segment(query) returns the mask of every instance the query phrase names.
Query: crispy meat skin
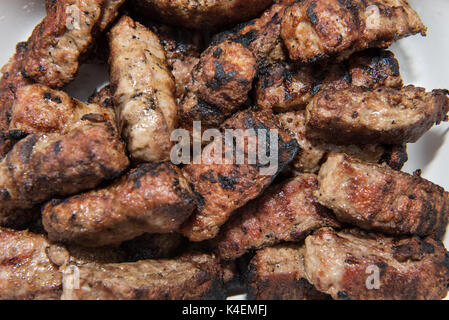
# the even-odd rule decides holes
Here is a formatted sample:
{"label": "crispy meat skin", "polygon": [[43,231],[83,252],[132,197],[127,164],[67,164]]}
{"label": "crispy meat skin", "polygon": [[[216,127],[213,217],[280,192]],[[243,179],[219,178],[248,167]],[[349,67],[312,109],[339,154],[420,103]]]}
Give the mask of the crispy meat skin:
{"label": "crispy meat skin", "polygon": [[225,119],[229,117],[247,100],[249,91],[251,90],[253,80],[256,74],[256,62],[252,53],[241,44],[229,41],[224,42],[211,46],[202,53],[200,60],[192,72],[192,78],[186,89],[186,93],[180,104],[180,116],[184,128],[191,128],[193,125],[193,121],[201,121],[202,127],[218,127]]}
{"label": "crispy meat skin", "polygon": [[23,218],[18,210],[26,210],[54,196],[75,194],[81,191],[95,187],[104,180],[117,177],[128,165],[129,161],[125,154],[125,148],[117,132],[112,113],[105,108],[98,114],[99,106],[95,105],[91,109],[93,113],[86,113],[67,133],[32,134],[18,142],[8,154],[0,162],[0,224],[9,225]]}
{"label": "crispy meat skin", "polygon": [[194,209],[195,204],[193,196],[187,182],[177,167],[168,162],[142,164],[114,183],[107,187],[71,197],[59,203],[57,201],[48,203],[42,213],[44,227],[51,240],[72,243],[90,247],[119,244],[124,241],[132,239],[145,233],[168,233],[177,231],[180,225],[187,219]]}
{"label": "crispy meat skin", "polygon": [[266,67],[274,63],[287,59],[287,54],[282,40],[280,36],[280,22],[286,9],[295,0],[280,0],[275,3],[269,8],[259,17],[248,22],[239,25],[230,31],[225,31],[216,35],[213,39],[212,43],[218,43],[228,39],[235,42],[240,43],[251,51],[256,58],[257,62],[258,70],[262,70]]}
{"label": "crispy meat skin", "polygon": [[176,83],[176,95],[177,103],[179,104],[186,91],[186,87],[192,79],[192,70],[198,63],[200,59],[200,55],[203,50],[203,43],[204,41],[201,33],[165,25],[152,24],[151,28],[158,36],[165,51],[167,59],[167,63],[170,68]]}
{"label": "crispy meat skin", "polygon": [[40,24],[36,26],[27,42],[28,44],[24,57],[22,67],[24,74],[38,82],[53,87],[61,87],[71,81],[72,81],[78,70],[80,56],[85,53],[92,42],[95,29],[102,16],[102,7],[104,0],[62,0],[60,1],[47,1],[47,14]]}
{"label": "crispy meat skin", "polygon": [[331,298],[327,295],[318,291],[310,284],[306,278],[304,267],[304,247],[300,245],[291,245],[280,245],[263,249],[256,252],[249,265],[248,286],[248,299],[253,300],[322,300]]}
{"label": "crispy meat skin", "polygon": [[[447,295],[449,280],[449,256],[442,243],[430,238],[420,239],[416,237],[412,238],[395,239],[378,234],[368,234],[355,230],[346,230],[337,232],[329,228],[324,228],[305,239],[305,266],[307,277],[315,286],[318,290],[328,293],[335,299],[403,299],[407,300],[426,299],[442,299]],[[379,272],[379,289],[367,289],[367,279],[372,273],[376,266]]]}
{"label": "crispy meat skin", "polygon": [[326,88],[342,89],[351,85],[371,88],[381,86],[385,86],[398,88],[402,86],[402,80],[399,71],[399,65],[392,52],[379,49],[370,49],[352,55],[349,59],[341,63],[336,63],[325,65],[305,65],[296,67],[291,63],[284,62],[267,69],[261,74],[256,87],[256,104],[265,109],[273,109],[281,112],[292,109],[297,109],[305,107],[319,90]]}
{"label": "crispy meat skin", "polygon": [[392,170],[386,166],[364,163],[342,154],[334,154],[329,156],[327,161],[323,164],[318,175],[319,190],[314,193],[318,201],[323,205],[333,210],[339,220],[354,224],[364,229],[375,230],[397,235],[410,234],[421,236],[433,235],[439,238],[444,234],[446,228],[449,209],[449,195],[444,189],[418,176]]}
{"label": "crispy meat skin", "polygon": [[418,15],[405,0],[307,0],[294,3],[286,12],[281,23],[281,36],[288,50],[291,59],[307,63],[336,56],[340,61],[346,58],[353,52],[373,47],[386,48],[395,40],[419,33],[426,35],[426,28],[422,23]]}
{"label": "crispy meat skin", "polygon": [[236,211],[230,219],[223,227],[215,241],[217,254],[223,259],[234,259],[244,254],[249,250],[258,249],[282,242],[296,242],[302,240],[311,232],[325,226],[339,227],[339,225],[328,210],[320,205],[314,198],[313,193],[318,187],[316,175],[305,174],[270,188],[259,197]]}
{"label": "crispy meat skin", "polygon": [[127,259],[129,261],[136,261],[148,259],[161,259],[172,258],[180,254],[187,244],[187,239],[178,233],[154,234],[147,233],[136,238],[121,244],[121,248],[123,248],[126,253]]}
{"label": "crispy meat skin", "polygon": [[171,144],[170,135],[177,125],[177,107],[175,99],[175,84],[167,64],[164,50],[157,36],[140,24],[135,22],[125,15],[112,29],[109,35],[111,87],[114,94],[114,98],[120,130],[127,144],[128,149],[133,158],[140,161],[156,161],[169,159]]}
{"label": "crispy meat skin", "polygon": [[399,144],[415,142],[435,124],[438,124],[446,119],[449,108],[448,90],[435,90],[427,93],[424,88],[407,86],[400,89],[394,89],[386,87],[380,87],[373,90],[357,87],[350,87],[342,90],[326,89],[319,92],[311,101],[307,107],[307,137],[319,139],[340,144],[368,144],[372,143]]}
{"label": "crispy meat skin", "polygon": [[283,127],[289,130],[297,141],[302,151],[296,157],[289,166],[294,173],[300,172],[315,173],[319,171],[321,165],[325,160],[328,154],[335,153],[344,153],[361,160],[372,163],[386,163],[392,168],[396,170],[400,170],[408,159],[406,149],[406,145],[389,146],[376,144],[352,145],[338,145],[314,139],[307,138],[306,129],[305,110],[287,112],[277,115]]}
{"label": "crispy meat skin", "polygon": [[184,255],[178,258],[169,260],[165,259],[159,260],[142,260],[137,262],[112,264],[86,264],[79,267],[80,273],[80,288],[73,290],[64,287],[62,299],[86,300],[157,300],[224,299],[223,288],[223,274],[218,260],[213,255],[192,253]]}
{"label": "crispy meat skin", "polygon": [[59,266],[68,261],[69,255],[66,249],[60,246],[49,243],[44,236],[33,234],[27,231],[16,231],[4,228],[0,228],[0,272],[2,275],[0,279],[0,299],[4,300],[17,299],[23,300],[24,299],[59,299],[62,292],[62,275],[59,271]]}
{"label": "crispy meat skin", "polygon": [[209,1],[185,0],[133,0],[138,10],[152,18],[159,20],[165,23],[203,31],[210,31],[214,30],[248,20],[255,17],[271,4],[273,0],[213,0]]}
{"label": "crispy meat skin", "polygon": [[[299,150],[295,140],[279,126],[277,118],[272,113],[265,111],[258,112],[250,110],[246,110],[238,113],[224,123],[221,129],[258,129],[277,130],[278,136],[278,168],[272,175],[262,175],[260,171],[263,166],[259,159],[256,164],[247,164],[247,152],[245,152],[245,164],[235,164],[235,153],[233,164],[224,164],[224,152],[222,156],[223,164],[216,164],[210,157],[211,150],[217,150],[213,142],[208,145],[203,153],[202,163],[185,165],[183,172],[187,179],[193,186],[194,191],[198,197],[198,209],[183,226],[183,234],[193,241],[200,241],[212,238],[216,236],[221,225],[228,219],[232,212],[256,197],[268,186],[280,171],[295,157]],[[245,146],[256,143],[257,138],[253,137],[246,139]],[[211,164],[206,163],[211,160]]]}

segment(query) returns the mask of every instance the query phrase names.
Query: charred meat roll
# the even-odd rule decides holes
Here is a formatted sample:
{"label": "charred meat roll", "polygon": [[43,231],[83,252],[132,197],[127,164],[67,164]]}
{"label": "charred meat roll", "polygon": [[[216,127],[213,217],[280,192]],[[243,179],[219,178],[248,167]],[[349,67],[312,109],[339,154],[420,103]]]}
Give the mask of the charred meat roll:
{"label": "charred meat roll", "polygon": [[258,70],[262,70],[266,67],[278,62],[287,60],[288,55],[284,47],[283,41],[280,36],[280,23],[285,11],[287,7],[296,0],[281,0],[276,2],[259,17],[247,22],[241,24],[229,31],[225,31],[214,36],[211,43],[219,43],[228,40],[241,44],[252,52],[256,58]]}
{"label": "charred meat roll", "polygon": [[[183,168],[183,173],[191,184],[198,199],[198,209],[183,226],[183,234],[193,241],[200,241],[215,237],[218,233],[221,225],[227,221],[232,212],[256,197],[263,191],[296,155],[299,152],[297,142],[278,124],[278,120],[271,112],[246,110],[238,113],[224,123],[222,127],[223,131],[228,130],[241,130],[232,132],[237,138],[242,137],[241,143],[237,142],[233,154],[226,153],[225,141],[218,139],[206,146],[198,165],[198,158]],[[247,152],[248,148],[255,152],[257,144],[263,144],[269,141],[270,148],[277,149],[276,156],[273,152],[273,163],[270,164],[259,156],[255,159]],[[262,148],[258,151],[263,153]],[[254,160],[250,163],[250,158]]]}
{"label": "charred meat roll", "polygon": [[290,131],[302,150],[291,163],[289,167],[293,173],[303,172],[310,173],[317,173],[329,154],[336,153],[344,153],[361,160],[372,163],[385,163],[395,170],[400,170],[408,159],[406,145],[382,145],[378,144],[344,145],[339,145],[316,139],[308,138],[306,131],[306,127],[305,110],[286,112],[278,115],[282,126]]}
{"label": "charred meat roll", "polygon": [[287,9],[281,23],[281,36],[287,48],[291,59],[307,63],[335,56],[340,61],[348,57],[351,53],[373,47],[386,48],[395,40],[419,33],[426,35],[426,28],[421,21],[418,15],[405,0],[350,0],[346,1],[336,0],[307,0],[297,2]]}
{"label": "charred meat roll", "polygon": [[66,196],[95,187],[102,181],[115,178],[127,168],[129,161],[125,153],[125,147],[118,134],[115,126],[114,115],[110,110],[102,108],[97,105],[90,105],[93,107],[85,106],[88,112],[81,116],[80,120],[72,125],[67,132],[59,133],[31,134],[17,143],[13,148],[0,162],[0,224],[9,225],[22,218],[23,210],[27,210],[55,196]]}
{"label": "charred meat roll", "polygon": [[364,163],[343,154],[332,154],[322,166],[318,176],[319,189],[315,193],[317,200],[323,205],[333,210],[338,220],[356,225],[363,229],[380,231],[398,235],[415,235],[422,236],[433,235],[439,239],[446,230],[449,207],[449,195],[444,189],[418,176],[392,170],[386,166]]}
{"label": "charred meat roll", "polygon": [[202,54],[198,63],[192,72],[192,77],[191,81],[187,86],[185,95],[180,104],[180,115],[183,127],[190,128],[193,126],[193,121],[201,121],[201,125],[205,128],[210,127],[217,127],[234,113],[248,100],[248,94],[252,87],[252,83],[256,73],[256,62],[252,53],[241,44],[229,41],[225,41],[215,46],[211,46]]}
{"label": "charred meat roll", "polygon": [[400,89],[381,87],[373,90],[359,87],[350,87],[341,90],[331,89],[322,90],[313,98],[307,107],[307,137],[319,139],[340,144],[368,144],[372,143],[395,144],[399,145],[404,143],[415,142],[434,125],[446,120],[449,109],[448,90],[435,90],[427,93],[424,88],[407,86]]}
{"label": "charred meat roll", "polygon": [[346,230],[338,232],[329,228],[323,228],[306,238],[304,259],[307,278],[318,290],[328,293],[335,299],[344,299],[369,300],[374,299],[401,300],[441,299],[445,297],[448,291],[449,275],[449,256],[442,243],[430,238],[421,239],[417,237],[396,239],[377,234],[370,234],[354,230]]}
{"label": "charred meat roll", "polygon": [[320,292],[307,280],[304,265],[304,253],[305,249],[303,245],[284,244],[264,249],[257,251],[255,255],[250,262],[248,278],[248,299],[253,300],[324,300],[331,299],[329,295]]}
{"label": "charred meat roll", "polygon": [[60,202],[56,200],[47,204],[42,212],[43,218],[43,225],[51,240],[67,242],[87,246],[100,246],[116,244],[132,239],[145,233],[168,233],[177,231],[180,225],[187,219],[194,209],[194,199],[188,184],[177,167],[168,162],[142,164],[108,187],[74,196]]}
{"label": "charred meat roll", "polygon": [[0,79],[0,157],[2,157],[9,151],[16,140],[14,136],[10,137],[8,133],[9,125],[9,119],[12,105],[13,105],[17,90],[21,87],[33,83],[33,81],[23,76],[21,66],[25,50],[27,45],[24,41],[16,45],[16,52],[6,65],[3,66],[1,70],[2,77]]}
{"label": "charred meat roll", "polygon": [[282,242],[294,242],[302,240],[311,232],[325,226],[340,226],[329,210],[321,206],[315,199],[313,193],[318,187],[316,175],[305,174],[270,188],[259,197],[236,211],[230,219],[222,228],[217,238],[214,239],[217,254],[223,259],[234,259],[244,254],[248,251],[270,246]]}
{"label": "charred meat roll", "polygon": [[177,106],[175,98],[175,85],[173,77],[168,67],[164,50],[157,36],[142,25],[125,16],[113,27],[109,35],[111,86],[120,129],[132,157],[139,161],[157,161],[169,159],[171,144],[170,135],[177,125]]}
{"label": "charred meat roll", "polygon": [[92,263],[79,266],[79,288],[73,288],[64,285],[62,299],[85,300],[182,300],[205,299],[224,299],[223,290],[223,273],[218,260],[212,255],[196,253],[189,253],[175,259],[145,260],[130,263],[98,264]]}
{"label": "charred meat roll", "polygon": [[369,49],[352,55],[342,63],[334,63],[326,65],[308,65],[296,66],[292,63],[286,62],[279,63],[262,71],[256,86],[255,103],[262,108],[282,112],[294,109],[301,109],[307,105],[316,93],[323,89],[328,88],[342,89],[351,85],[370,88],[385,86],[397,88],[402,87],[402,80],[399,70],[399,65],[392,52],[379,49]]}
{"label": "charred meat roll", "polygon": [[85,53],[94,39],[94,33],[102,16],[102,7],[105,0],[63,0],[59,1],[47,1],[46,6],[47,14],[40,24],[36,26],[27,42],[27,46],[24,56],[22,67],[25,76],[31,78],[37,82],[53,87],[61,87],[73,80],[78,70],[80,57]]}

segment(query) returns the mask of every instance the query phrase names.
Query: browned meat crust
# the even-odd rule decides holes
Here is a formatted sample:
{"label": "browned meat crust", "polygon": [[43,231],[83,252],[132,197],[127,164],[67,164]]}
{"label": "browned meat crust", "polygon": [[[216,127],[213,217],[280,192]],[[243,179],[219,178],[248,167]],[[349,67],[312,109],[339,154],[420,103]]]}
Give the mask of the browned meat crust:
{"label": "browned meat crust", "polygon": [[306,278],[304,267],[304,247],[300,245],[280,245],[273,247],[263,249],[257,252],[251,261],[249,266],[248,285],[248,294],[247,298],[251,300],[322,300],[331,298],[327,295],[316,290],[314,286],[310,284]]}
{"label": "browned meat crust", "polygon": [[0,272],[2,276],[0,278],[0,299],[4,300],[15,299],[59,299],[62,292],[62,275],[58,267],[68,261],[69,253],[62,247],[49,243],[44,236],[33,234],[27,231],[15,231],[8,229],[0,228]]}
{"label": "browned meat crust", "polygon": [[371,88],[381,86],[386,86],[398,88],[402,86],[402,80],[399,71],[399,65],[392,52],[379,49],[370,49],[353,55],[343,63],[336,63],[325,65],[305,65],[296,67],[291,63],[284,62],[267,69],[260,76],[256,88],[256,104],[264,109],[268,108],[283,112],[290,109],[297,109],[305,107],[315,94],[322,89],[329,88],[342,89],[351,85]]}
{"label": "browned meat crust", "polygon": [[330,211],[320,205],[314,198],[313,193],[318,187],[316,175],[306,174],[272,187],[261,196],[236,211],[227,223],[223,227],[218,236],[214,241],[216,245],[216,252],[223,259],[234,259],[244,254],[249,250],[258,249],[282,242],[294,242],[302,240],[311,232],[325,226],[339,226]]}
{"label": "browned meat crust", "polygon": [[177,105],[175,99],[175,83],[167,64],[164,50],[157,36],[140,24],[135,22],[125,15],[111,30],[109,35],[111,88],[114,94],[114,98],[120,130],[127,144],[128,150],[133,158],[140,161],[157,161],[169,159],[171,146],[170,135],[177,125]]}
{"label": "browned meat crust", "polygon": [[[368,234],[355,230],[349,230],[337,232],[329,228],[324,228],[306,238],[305,263],[307,278],[315,285],[318,290],[328,293],[335,299],[403,299],[407,300],[424,299],[443,299],[447,294],[449,282],[449,256],[442,243],[429,238],[424,239],[414,238],[395,239],[378,234]],[[375,286],[375,279],[369,279],[371,274],[375,277],[376,271],[379,278],[378,288],[368,289],[367,283]]]}
{"label": "browned meat crust", "polygon": [[166,25],[160,25],[154,24],[150,27],[158,36],[165,51],[167,59],[167,63],[170,68],[175,80],[176,86],[176,98],[179,105],[186,91],[186,87],[192,80],[192,73],[193,69],[198,63],[200,59],[200,55],[203,50],[204,41],[201,33],[187,30]]}
{"label": "browned meat crust", "polygon": [[229,41],[225,41],[214,46],[210,46],[201,56],[199,63],[194,69],[192,73],[192,79],[186,89],[186,93],[179,107],[181,120],[184,128],[191,128],[193,125],[193,121],[201,121],[201,125],[205,128],[210,127],[218,127],[224,120],[232,115],[248,98],[248,94],[252,87],[252,83],[256,73],[256,62],[252,53],[241,44]]}
{"label": "browned meat crust", "polygon": [[[193,185],[194,191],[198,197],[198,207],[196,211],[183,227],[183,234],[193,241],[199,241],[212,238],[216,236],[221,225],[226,222],[232,212],[260,194],[297,154],[299,150],[295,140],[279,126],[277,118],[271,113],[266,111],[259,112],[248,110],[238,113],[224,123],[221,129],[253,129],[278,130],[278,147],[277,170],[271,175],[262,175],[260,171],[262,165],[259,158],[255,164],[250,164],[245,160],[245,164],[237,164],[233,153],[233,164],[225,164],[225,155],[223,146],[222,164],[216,164],[209,157],[210,150],[203,152],[202,164],[189,164],[184,167],[183,172],[188,180]],[[255,145],[257,138],[253,136],[246,139],[245,145]],[[205,148],[215,149],[214,141]],[[248,159],[245,146],[244,156]],[[207,160],[213,163],[208,165]]]}
{"label": "browned meat crust", "polygon": [[24,77],[21,70],[21,66],[24,53],[28,43],[22,42],[17,44],[16,48],[16,52],[6,65],[3,66],[1,70],[2,76],[0,79],[0,158],[4,156],[11,148],[15,140],[8,136],[9,118],[12,106],[18,88],[33,83],[30,79]]}
{"label": "browned meat crust", "polygon": [[288,50],[291,59],[303,62],[310,62],[336,56],[340,61],[354,52],[373,47],[387,48],[395,40],[419,33],[426,35],[426,28],[422,23],[418,15],[405,0],[307,0],[296,2],[286,12],[281,23],[281,36]]}
{"label": "browned meat crust", "polygon": [[147,233],[134,239],[121,244],[121,248],[123,248],[126,253],[127,259],[129,261],[135,261],[149,259],[163,259],[172,258],[180,254],[182,250],[186,248],[187,243],[187,239],[178,233],[156,234],[151,234]]}
{"label": "browned meat crust", "polygon": [[180,170],[172,164],[163,162],[142,164],[114,183],[107,187],[71,197],[61,202],[53,201],[47,204],[42,212],[43,224],[51,240],[78,244],[85,246],[99,246],[119,244],[124,241],[132,239],[145,233],[168,233],[177,231],[179,227],[190,215],[194,209],[195,203],[190,189]]}
{"label": "browned meat crust", "polygon": [[311,101],[307,107],[307,134],[309,138],[319,139],[340,144],[373,144],[377,143],[392,144],[401,144],[411,142],[415,142],[434,125],[446,120],[449,109],[448,90],[435,90],[427,93],[424,88],[408,86],[401,89],[394,89],[386,87],[380,87],[374,90],[357,87],[350,87],[342,90],[326,89],[319,92]]}
{"label": "browned meat crust", "polygon": [[213,0],[209,1],[187,0],[133,0],[134,4],[139,12],[143,13],[154,19],[159,20],[165,23],[203,31],[211,31],[245,21],[255,17],[271,4],[273,0]]}
{"label": "browned meat crust", "polygon": [[285,51],[284,45],[280,35],[280,23],[286,9],[295,0],[280,0],[275,3],[263,13],[260,17],[239,25],[233,30],[220,33],[213,38],[213,43],[219,43],[227,39],[241,44],[252,52],[257,59],[258,70],[262,70],[266,67],[275,63],[286,60],[288,55]]}
{"label": "browned meat crust", "polygon": [[206,254],[186,254],[181,257],[170,260],[142,260],[137,262],[113,264],[86,264],[79,267],[80,275],[80,288],[72,290],[65,286],[62,299],[89,300],[159,300],[224,299],[223,290],[223,274],[218,260],[213,256]]}
{"label": "browned meat crust", "polygon": [[38,82],[53,87],[61,87],[71,81],[72,81],[78,70],[80,56],[86,52],[93,40],[93,35],[96,27],[102,16],[102,7],[104,0],[64,0],[60,1],[47,1],[47,15],[40,24],[36,26],[27,42],[27,48],[24,57],[22,67],[24,74]]}
{"label": "browned meat crust", "polygon": [[34,84],[19,88],[16,93],[16,98],[12,106],[10,114],[9,136],[19,139],[29,134],[58,133],[63,134],[67,133],[82,116],[89,113],[97,112],[101,113],[103,109],[96,105],[86,105],[77,100],[70,97],[63,91],[55,90],[40,84]]}
{"label": "browned meat crust", "polygon": [[319,190],[315,192],[316,199],[323,205],[333,210],[338,219],[344,222],[351,223],[368,230],[376,230],[392,234],[411,234],[421,236],[433,235],[440,238],[445,232],[449,210],[449,195],[444,189],[418,176],[392,170],[386,166],[364,163],[342,154],[335,154],[330,156],[321,168],[318,176]]}
{"label": "browned meat crust", "polygon": [[74,194],[81,191],[95,187],[103,180],[115,178],[126,169],[129,161],[125,154],[125,148],[117,133],[112,113],[107,110],[100,111],[98,106],[92,106],[92,113],[84,114],[78,122],[66,133],[32,134],[18,142],[0,163],[0,224],[9,224],[22,217],[14,210],[29,209],[53,196]]}
{"label": "browned meat crust", "polygon": [[326,159],[328,154],[335,153],[344,153],[361,160],[372,163],[385,163],[395,170],[400,170],[408,159],[406,145],[390,146],[375,144],[353,145],[338,145],[314,139],[307,138],[306,129],[305,110],[280,113],[278,117],[283,127],[289,130],[297,141],[302,151],[296,157],[289,166],[294,173],[302,172],[311,173],[317,173],[321,165]]}

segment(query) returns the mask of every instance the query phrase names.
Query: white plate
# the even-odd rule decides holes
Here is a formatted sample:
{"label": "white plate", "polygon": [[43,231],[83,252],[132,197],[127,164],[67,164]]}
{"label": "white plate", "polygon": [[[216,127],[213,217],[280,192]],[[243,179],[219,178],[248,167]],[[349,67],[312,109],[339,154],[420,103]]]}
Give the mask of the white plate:
{"label": "white plate", "polygon": [[[419,36],[410,37],[399,41],[391,47],[400,63],[401,71],[405,84],[413,84],[424,87],[430,90],[436,88],[449,88],[449,38],[446,34],[449,30],[449,0],[409,0],[410,4],[420,15],[423,21],[428,27],[428,36],[424,38]],[[408,145],[409,160],[403,170],[411,173],[418,168],[422,169],[422,176],[436,183],[449,190],[449,140],[448,136],[449,124],[445,123],[429,131],[418,143]],[[0,55],[0,65],[6,63],[14,51],[15,43],[26,40],[34,27],[45,15],[44,0],[1,0],[0,5],[0,43],[3,43]],[[75,81],[67,87],[68,94],[85,101],[96,87],[103,85],[108,78],[106,65],[83,65]],[[449,248],[449,231],[444,240],[445,245]]]}

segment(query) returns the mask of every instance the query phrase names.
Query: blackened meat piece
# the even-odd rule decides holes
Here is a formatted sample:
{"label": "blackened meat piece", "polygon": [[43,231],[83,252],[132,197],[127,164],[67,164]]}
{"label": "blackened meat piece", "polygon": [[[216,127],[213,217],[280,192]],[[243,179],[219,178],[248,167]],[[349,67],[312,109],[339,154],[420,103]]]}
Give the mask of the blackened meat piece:
{"label": "blackened meat piece", "polygon": [[430,238],[421,239],[416,237],[399,239],[387,237],[379,234],[369,234],[356,230],[345,230],[338,232],[329,228],[323,228],[306,238],[304,259],[307,278],[318,290],[328,293],[335,299],[376,300],[382,299],[389,300],[402,300],[441,299],[445,297],[448,291],[449,277],[449,256],[442,243]]}
{"label": "blackened meat piece", "polygon": [[335,214],[340,221],[351,223],[367,230],[375,230],[398,235],[410,234],[421,236],[433,235],[439,238],[443,235],[446,229],[449,209],[449,202],[448,193],[442,188],[418,176],[392,170],[386,166],[364,163],[343,154],[332,154],[322,166],[318,175],[319,189],[314,193],[318,201],[323,205],[333,210]]}
{"label": "blackened meat piece", "polygon": [[[200,164],[193,163],[185,166],[182,171],[191,184],[198,198],[198,209],[183,226],[183,232],[191,241],[200,241],[212,238],[216,236],[221,225],[226,222],[232,212],[256,197],[263,191],[296,155],[299,152],[297,142],[278,124],[278,120],[271,112],[246,110],[238,113],[224,123],[222,127],[223,131],[227,129],[242,129],[241,133],[237,133],[237,138],[244,138],[239,147],[236,143],[235,152],[230,157],[226,156],[226,148],[222,140],[218,139],[206,146]],[[254,164],[249,164],[248,147],[252,150],[253,156],[257,149],[256,144],[271,141],[273,137],[277,143],[270,142],[270,149],[278,149],[277,157],[273,154],[274,163],[270,167],[269,163],[263,164],[260,157],[254,158]],[[237,155],[244,158],[244,162],[237,163]],[[214,152],[222,152],[221,153],[214,156]],[[225,164],[227,158],[231,164]],[[247,138],[242,137],[246,132]],[[263,154],[263,149],[258,150]],[[255,134],[260,130],[259,135]]]}

